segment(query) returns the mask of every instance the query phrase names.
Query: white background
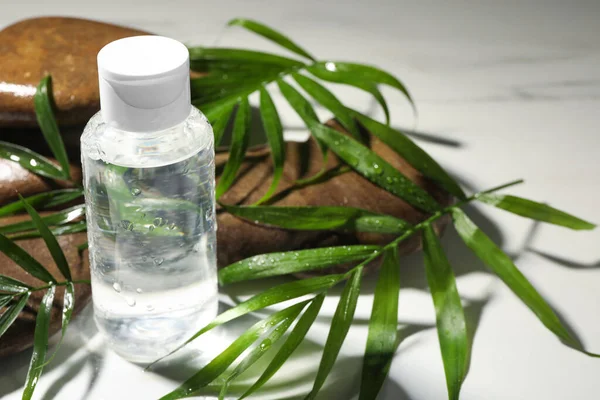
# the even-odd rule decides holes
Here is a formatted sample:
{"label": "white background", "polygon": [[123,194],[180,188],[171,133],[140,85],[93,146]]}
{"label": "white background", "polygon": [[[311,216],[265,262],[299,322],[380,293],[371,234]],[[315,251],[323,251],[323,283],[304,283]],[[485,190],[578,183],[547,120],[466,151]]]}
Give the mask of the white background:
{"label": "white background", "polygon": [[[280,29],[321,59],[360,61],[378,65],[401,77],[413,94],[419,109],[419,119],[414,121],[405,100],[393,90],[383,90],[389,100],[395,126],[416,130],[428,138],[444,138],[445,144],[423,139],[418,142],[471,190],[479,190],[522,177],[527,181],[509,192],[549,203],[595,222],[600,222],[598,202],[600,96],[600,2],[596,1],[383,1],[200,1],[178,0],[159,2],[144,0],[86,2],[81,0],[32,1],[1,1],[0,28],[22,18],[40,15],[72,15],[122,24],[177,38],[189,44],[252,47],[273,50],[277,48],[238,28],[223,29],[228,19],[239,16],[254,18]],[[453,231],[443,239],[457,273],[459,290],[465,298],[470,325],[476,326],[471,367],[462,392],[462,399],[596,399],[600,390],[600,363],[563,346],[508,289],[490,277],[464,248]],[[523,272],[571,325],[590,351],[600,352],[600,231],[577,232],[546,225],[535,226],[529,221],[487,207],[468,210],[485,231],[516,259]],[[162,396],[192,373],[192,369],[146,373],[109,352],[94,334],[88,315],[78,318],[55,364],[47,368],[34,397],[41,399],[150,399]],[[401,273],[400,320],[418,333],[409,336],[398,351],[380,398],[387,400],[444,400],[446,388],[433,320],[433,309],[417,255],[402,261]],[[357,312],[358,322],[352,329],[323,399],[350,399],[356,396],[373,285],[372,279],[365,284]],[[309,334],[310,342],[302,348],[293,364],[275,377],[279,385],[257,398],[287,399],[284,389],[299,394],[308,390],[329,321],[324,317]],[[0,360],[0,395],[12,400],[19,398],[30,354],[26,353]],[[380,115],[376,106],[352,89],[342,89],[337,92],[347,104]],[[212,337],[216,348],[253,320],[252,316]],[[298,127],[301,121],[276,97],[287,127]],[[331,317],[339,291],[327,299],[323,315]],[[222,294],[222,301],[231,305],[230,296]],[[250,286],[234,294],[251,293]]]}

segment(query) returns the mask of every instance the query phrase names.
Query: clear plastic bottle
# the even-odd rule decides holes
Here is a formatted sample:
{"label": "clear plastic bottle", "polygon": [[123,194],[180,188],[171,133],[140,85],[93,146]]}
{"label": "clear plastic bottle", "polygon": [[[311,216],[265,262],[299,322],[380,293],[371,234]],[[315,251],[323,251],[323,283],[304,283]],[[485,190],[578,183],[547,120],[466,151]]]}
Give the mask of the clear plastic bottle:
{"label": "clear plastic bottle", "polygon": [[101,111],[91,119],[85,129],[81,141],[95,322],[114,351],[132,362],[149,362],[171,351],[213,318],[217,312],[216,235],[214,186],[214,150],[212,129],[204,116],[190,104],[189,87],[189,62],[187,48],[175,40],[154,36],[142,36],[118,40],[108,45],[98,55],[101,103]]}

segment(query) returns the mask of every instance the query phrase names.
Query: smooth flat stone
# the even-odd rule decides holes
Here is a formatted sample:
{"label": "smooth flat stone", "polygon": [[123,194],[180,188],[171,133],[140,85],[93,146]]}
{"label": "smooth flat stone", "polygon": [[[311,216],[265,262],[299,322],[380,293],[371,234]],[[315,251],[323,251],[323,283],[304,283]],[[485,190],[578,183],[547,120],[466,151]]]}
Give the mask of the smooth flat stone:
{"label": "smooth flat stone", "polygon": [[143,31],[84,19],[60,17],[41,17],[21,21],[7,27],[0,31],[0,126],[37,126],[33,105],[33,96],[37,85],[45,75],[50,74],[53,79],[53,92],[57,110],[57,117],[61,125],[73,125],[85,123],[99,108],[99,99],[96,57],[99,50],[110,42],[124,37],[149,34]]}

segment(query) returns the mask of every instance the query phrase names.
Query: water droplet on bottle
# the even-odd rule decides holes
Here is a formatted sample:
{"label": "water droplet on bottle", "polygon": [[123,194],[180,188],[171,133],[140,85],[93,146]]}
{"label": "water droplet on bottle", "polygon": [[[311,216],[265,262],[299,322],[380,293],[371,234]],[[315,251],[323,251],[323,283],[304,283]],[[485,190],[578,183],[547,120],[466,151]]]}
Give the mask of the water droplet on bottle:
{"label": "water droplet on bottle", "polygon": [[159,257],[157,258],[155,258],[154,261],[155,265],[159,266],[160,265],[164,262],[164,259]]}
{"label": "water droplet on bottle", "polygon": [[140,288],[137,288],[136,291],[137,293],[141,293],[144,291]]}
{"label": "water droplet on bottle", "polygon": [[127,220],[122,220],[121,223],[122,228],[126,230],[133,230],[133,223],[131,221]]}
{"label": "water droplet on bottle", "polygon": [[154,219],[153,224],[153,225],[157,227],[162,226],[164,222],[163,219],[164,218],[158,217]]}
{"label": "water droplet on bottle", "polygon": [[133,187],[130,192],[132,196],[138,196],[141,192],[141,190],[139,188],[135,187]]}
{"label": "water droplet on bottle", "polygon": [[147,257],[145,256],[141,256],[141,260],[144,262],[147,261]]}
{"label": "water droplet on bottle", "polygon": [[176,226],[175,223],[171,223],[168,228],[168,229],[173,230],[177,227]]}
{"label": "water droplet on bottle", "polygon": [[147,305],[146,308],[148,311],[153,311],[154,309],[155,308],[151,305]]}
{"label": "water droplet on bottle", "polygon": [[127,304],[131,307],[134,307],[136,305],[136,301],[133,297],[125,296],[125,300]]}
{"label": "water droplet on bottle", "polygon": [[116,291],[114,292],[120,293],[122,289],[121,290],[121,286],[118,282],[114,282],[116,283],[113,283],[113,289]]}
{"label": "water droplet on bottle", "polygon": [[150,225],[149,224],[148,229],[150,232],[154,230],[155,228],[155,226],[154,225]]}

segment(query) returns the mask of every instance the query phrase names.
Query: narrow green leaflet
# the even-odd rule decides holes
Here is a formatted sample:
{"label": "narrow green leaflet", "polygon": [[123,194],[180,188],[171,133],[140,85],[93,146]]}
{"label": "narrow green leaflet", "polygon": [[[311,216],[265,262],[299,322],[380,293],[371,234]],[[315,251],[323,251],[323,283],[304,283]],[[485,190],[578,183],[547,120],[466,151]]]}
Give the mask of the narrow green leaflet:
{"label": "narrow green leaflet", "polygon": [[155,361],[146,368],[147,369],[153,365],[177,351],[200,336],[214,328],[248,313],[262,309],[272,305],[313,293],[319,292],[330,288],[345,278],[343,274],[329,275],[289,282],[268,289],[260,293],[224,312],[219,315],[207,325],[191,337],[183,344],[165,356]]}
{"label": "narrow green leaflet", "polygon": [[214,138],[214,145],[215,147],[219,145],[222,139],[224,132],[227,127],[232,115],[235,104],[232,104],[227,107],[212,120],[211,121],[213,130]]}
{"label": "narrow green leaflet", "polygon": [[4,313],[0,317],[0,339],[16,319],[27,303],[30,296],[30,292],[26,292],[18,297],[18,301],[7,308]]}
{"label": "narrow green leaflet", "polygon": [[285,48],[297,54],[307,58],[313,61],[316,61],[314,57],[292,41],[287,37],[280,33],[265,25],[255,21],[241,18],[232,19],[228,24],[230,26],[240,26],[245,28],[276,43]]}
{"label": "narrow green leaflet", "polygon": [[172,392],[162,397],[160,400],[170,400],[188,397],[198,394],[199,390],[209,384],[222,373],[247,349],[258,339],[267,332],[274,326],[289,318],[295,318],[310,300],[306,300],[279,311],[260,321],[247,330],[240,336],[226,349],[208,364],[176,389]]}
{"label": "narrow green leaflet", "polygon": [[34,334],[34,341],[33,350],[22,399],[25,400],[30,400],[32,396],[40,376],[41,376],[47,351],[49,335],[49,328],[51,315],[51,311],[55,292],[55,286],[51,286],[43,297],[38,310],[36,321],[36,326]]}
{"label": "narrow green leaflet", "polygon": [[[85,205],[77,205],[53,214],[40,218],[48,226],[63,225],[73,221],[85,215]],[[37,227],[33,220],[28,220],[6,225],[0,227],[0,233],[5,234],[22,232],[36,229]]]}
{"label": "narrow green leaflet", "polygon": [[324,71],[332,76],[351,76],[359,76],[363,79],[380,84],[385,84],[395,88],[405,95],[405,96],[414,108],[414,102],[410,94],[403,83],[402,83],[395,77],[389,73],[373,66],[361,64],[344,62],[324,61],[315,64],[312,68]]}
{"label": "narrow green leaflet", "polygon": [[387,376],[396,348],[398,317],[398,308],[400,284],[398,255],[396,245],[385,252],[375,290],[364,360],[363,365],[359,400],[375,400]]}
{"label": "narrow green leaflet", "polygon": [[0,233],[0,250],[24,270],[41,281],[56,283],[55,278],[47,271],[45,267],[36,260],[28,253],[5,236]]}
{"label": "narrow green leaflet", "polygon": [[322,357],[312,390],[305,399],[310,400],[314,399],[322,387],[334,364],[353,320],[359,294],[363,268],[362,266],[353,270],[341,296],[332,320],[328,337],[324,348]]}
{"label": "narrow green leaflet", "polygon": [[436,312],[436,322],[439,340],[446,378],[449,399],[458,400],[462,384],[466,376],[468,368],[468,342],[465,315],[457,289],[453,272],[444,252],[440,242],[431,225],[427,225],[424,230],[424,238],[423,245],[426,273]]}
{"label": "narrow green leaflet", "polygon": [[276,344],[294,321],[298,314],[295,314],[283,320],[260,344],[255,346],[240,362],[235,369],[226,379],[222,386],[219,396],[219,400],[223,400],[229,387],[230,383],[249,368],[265,354],[275,344]]}
{"label": "narrow green leaflet", "polygon": [[250,134],[250,108],[247,97],[241,100],[236,114],[234,123],[232,143],[228,160],[222,173],[216,188],[216,198],[218,199],[230,188],[234,181],[237,173],[241,165],[248,146]]}
{"label": "narrow green leaflet", "polygon": [[[87,227],[86,221],[80,221],[78,222],[61,226],[50,228],[51,235],[58,236],[70,234],[86,231]],[[9,234],[9,238],[14,241],[41,237],[40,231],[30,231],[28,232],[19,233],[13,234]]]}
{"label": "narrow green leaflet", "polygon": [[261,86],[260,93],[260,112],[264,128],[271,151],[271,155],[273,163],[273,172],[272,183],[267,191],[257,203],[258,204],[265,202],[272,196],[276,189],[283,173],[285,157],[285,144],[283,136],[283,130],[276,107],[271,97],[265,88]]}
{"label": "narrow green leaflet", "polygon": [[[41,193],[24,198],[30,205],[34,207],[46,209],[67,203],[80,197],[84,194],[81,189],[60,189]],[[22,202],[19,200],[1,207],[0,208],[0,217],[13,214],[22,210],[24,207]]]}
{"label": "narrow green leaflet", "polygon": [[64,254],[56,238],[42,219],[32,206],[28,204],[26,200],[20,195],[18,195],[31,218],[33,223],[43,239],[48,249],[60,272],[67,280],[71,280],[71,275],[68,263]]}
{"label": "narrow green leaflet", "polygon": [[384,112],[385,117],[388,124],[390,119],[390,114],[387,102],[378,88],[377,84],[365,79],[360,75],[344,73],[335,70],[333,71],[329,71],[321,65],[313,65],[306,68],[311,74],[320,79],[331,82],[352,86],[371,94],[381,107]]}
{"label": "narrow green leaflet", "polygon": [[404,200],[415,207],[428,212],[434,212],[440,210],[440,205],[423,189],[411,181],[381,157],[354,139],[324,125],[314,124],[311,131],[321,140],[340,158],[357,172],[370,181]]}
{"label": "narrow green leaflet", "polygon": [[326,293],[321,293],[312,300],[311,303],[298,322],[284,343],[258,380],[240,397],[240,400],[245,398],[263,386],[282,366],[301,343],[304,339],[307,333],[314,322],[321,308]]}
{"label": "narrow green leaflet", "polygon": [[11,294],[0,294],[0,311],[12,301],[14,296]]}
{"label": "narrow green leaflet", "polygon": [[485,203],[521,216],[532,219],[577,230],[589,230],[594,229],[596,225],[544,204],[533,201],[527,199],[509,195],[502,195],[490,193],[483,193],[477,196],[477,199]]}
{"label": "narrow green leaflet", "polygon": [[50,358],[44,365],[44,366],[50,363],[54,358],[58,352],[62,344],[69,324],[73,313],[75,301],[74,286],[72,282],[70,282],[66,285],[63,299],[62,320],[61,335],[60,340],[55,349],[54,352]]}
{"label": "narrow green leaflet", "polygon": [[224,284],[257,279],[325,268],[364,260],[381,248],[379,246],[369,245],[353,245],[349,246],[342,246],[322,248],[317,248],[294,251],[272,253],[253,256],[232,264],[220,270],[218,274],[220,283]]}
{"label": "narrow green leaflet", "polygon": [[435,181],[447,191],[460,199],[465,199],[466,197],[463,191],[453,178],[449,176],[445,170],[430,156],[409,138],[401,132],[368,117],[356,111],[350,111],[366,129],[386,144],[407,161],[415,168],[426,176]]}
{"label": "narrow green leaflet", "polygon": [[22,146],[2,141],[0,141],[0,157],[8,160],[16,162],[22,167],[34,173],[48,178],[61,180],[65,178],[63,174],[49,159]]}
{"label": "narrow green leaflet", "polygon": [[400,234],[412,226],[407,221],[387,215],[379,214],[358,208],[348,207],[323,206],[289,207],[263,206],[235,206],[223,205],[227,212],[248,220],[286,229],[303,230],[331,230],[335,229],[347,231],[384,233],[391,234]]}
{"label": "narrow green leaflet", "polygon": [[320,122],[319,121],[317,114],[312,106],[300,93],[284,80],[280,79],[277,83],[281,92],[288,102],[309,128],[312,124]]}
{"label": "narrow green leaflet", "polygon": [[284,67],[286,68],[295,67],[299,68],[305,65],[302,62],[285,57],[273,54],[249,50],[226,48],[217,48],[193,47],[189,49],[191,61],[218,61],[218,65],[222,67],[227,65],[228,61],[230,65],[243,64],[258,64],[262,69],[263,66]]}
{"label": "narrow green leaflet", "polygon": [[313,99],[333,113],[335,117],[345,129],[353,135],[353,137],[360,141],[362,139],[356,122],[348,110],[330,91],[320,84],[304,75],[297,73],[293,73],[292,75],[295,80]]}
{"label": "narrow green leaflet", "polygon": [[563,325],[553,310],[525,277],[517,268],[509,257],[493,243],[491,239],[480,230],[461,209],[456,208],[451,211],[456,229],[464,242],[537,316],[540,321],[566,344],[571,347],[590,355],[594,355],[584,351],[581,344],[573,337]]}
{"label": "narrow green leaflet", "polygon": [[10,277],[2,275],[0,275],[0,291],[4,292],[15,293],[19,293],[24,292],[31,288],[31,286]]}
{"label": "narrow green leaflet", "polygon": [[37,88],[34,98],[34,102],[35,112],[38,124],[54,156],[61,166],[61,172],[64,179],[70,179],[70,165],[64,144],[52,109],[51,90],[51,77],[47,76],[42,79]]}

